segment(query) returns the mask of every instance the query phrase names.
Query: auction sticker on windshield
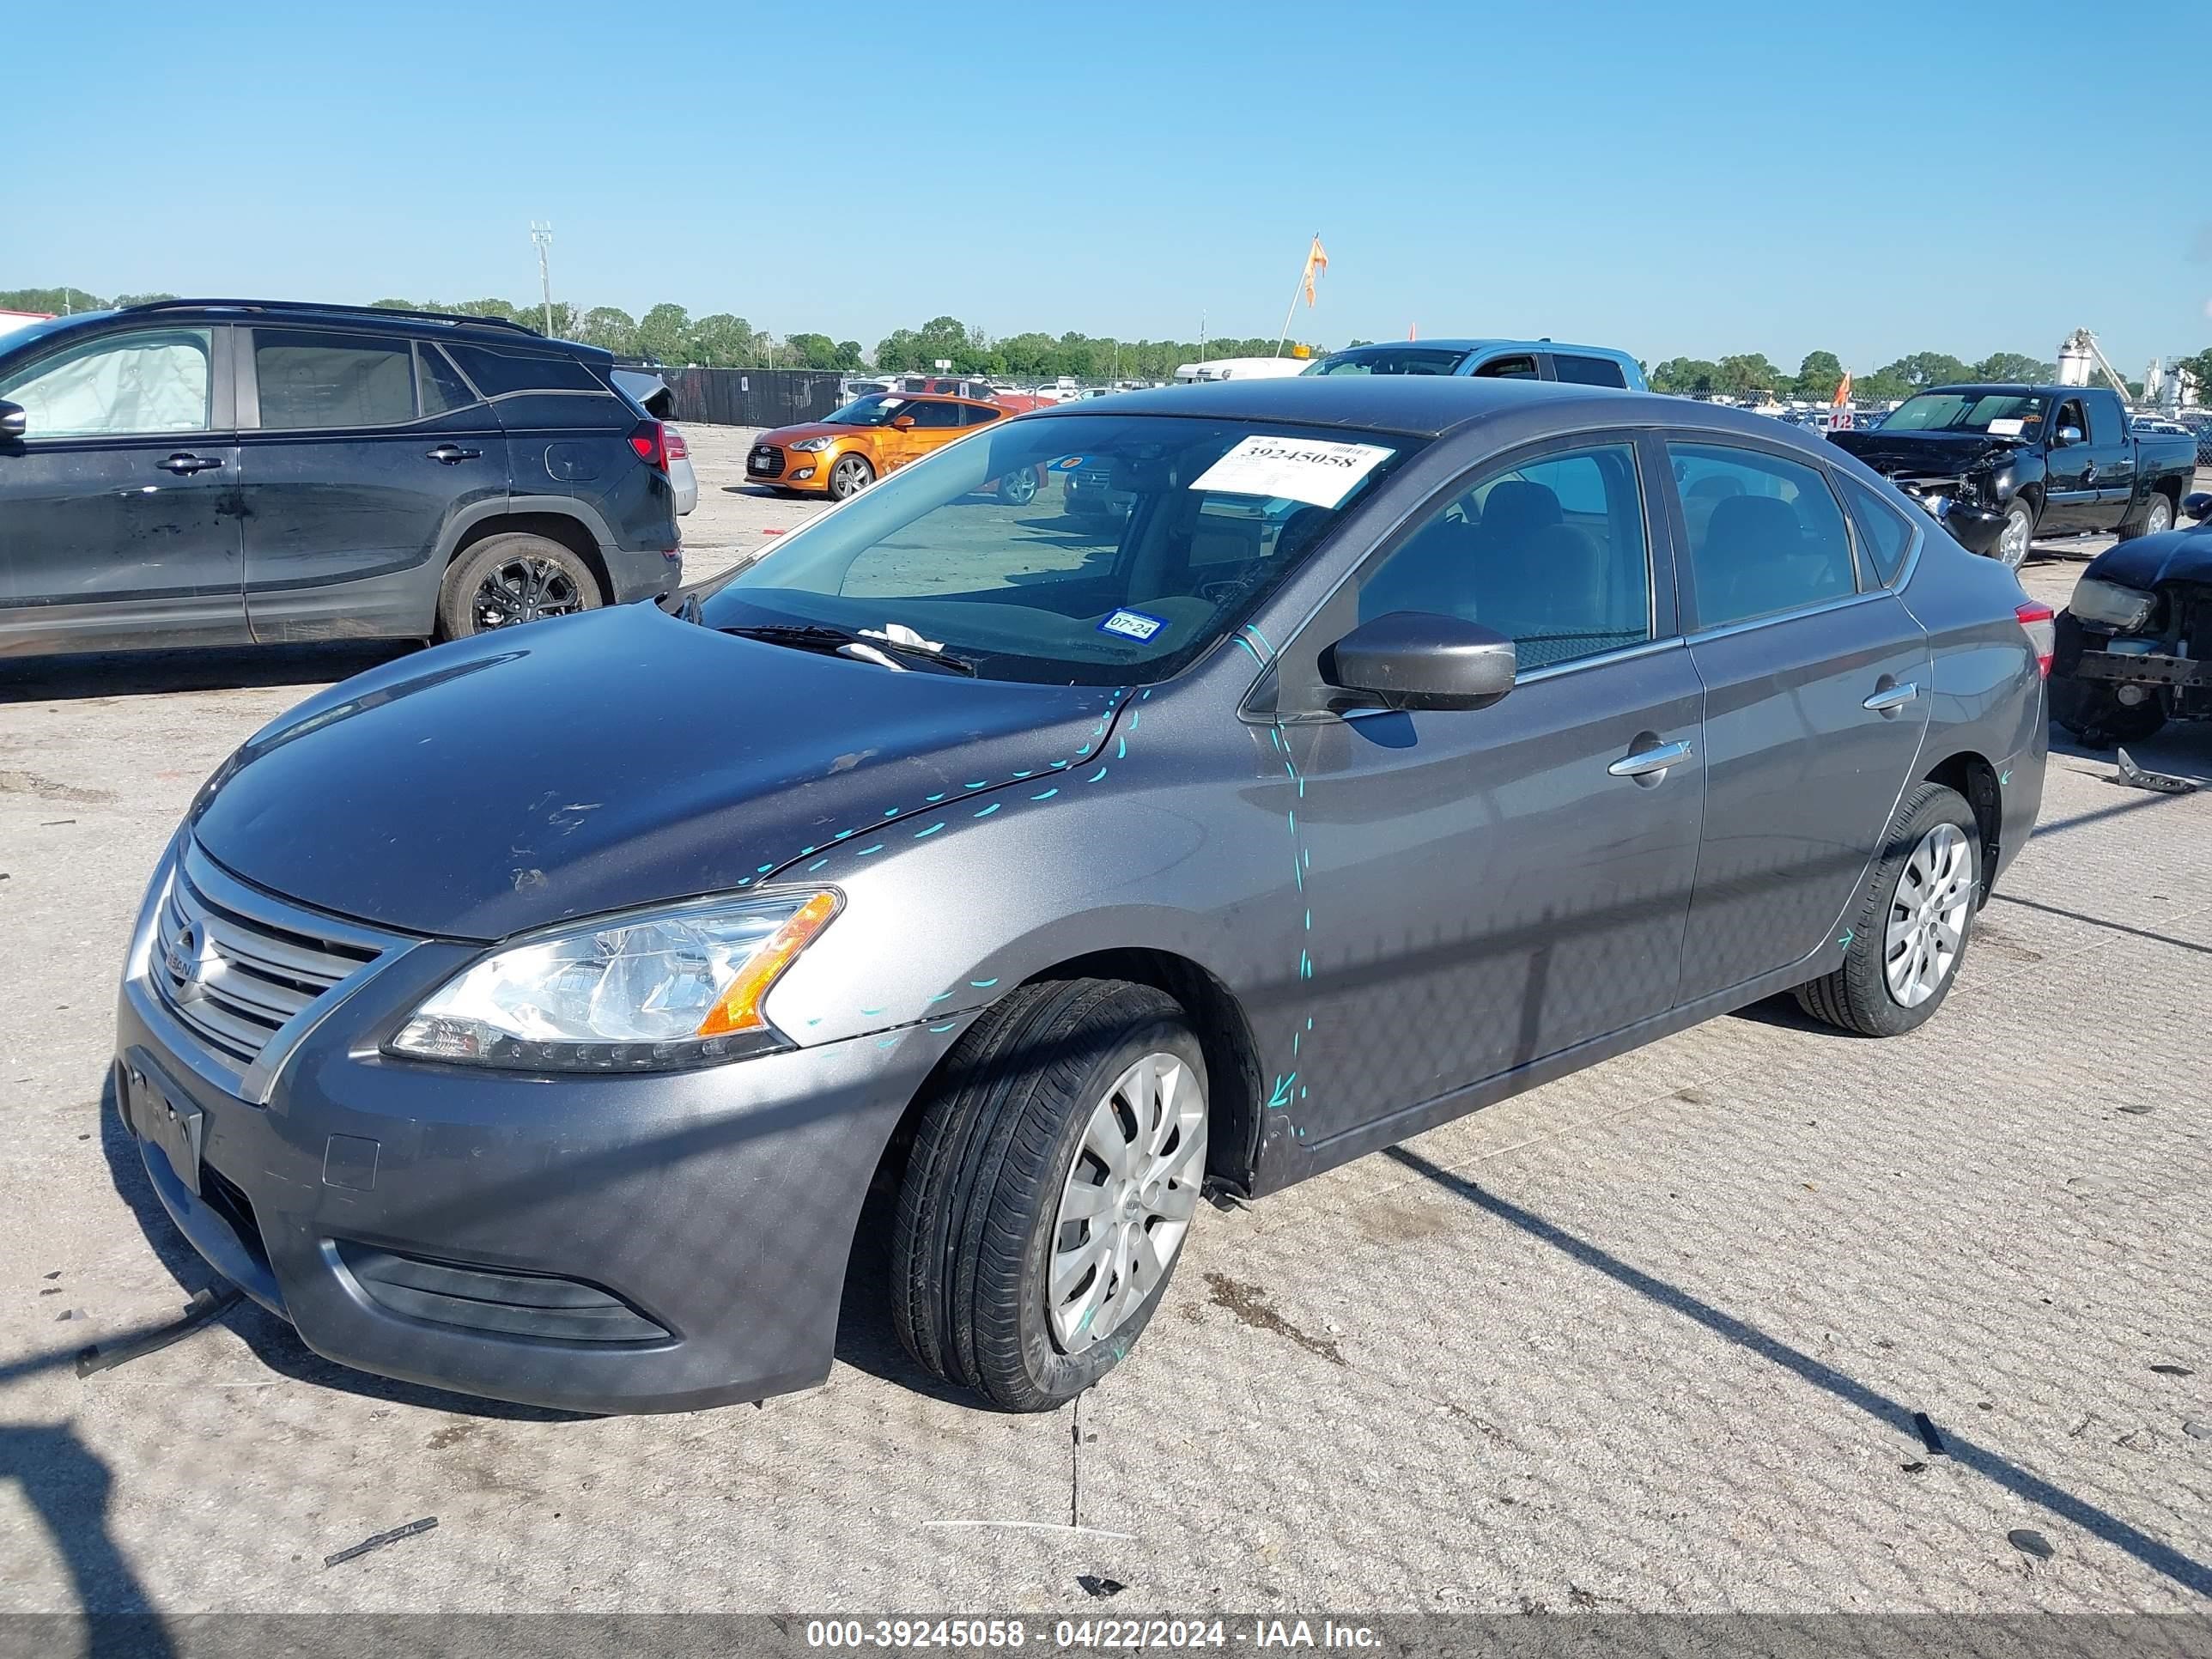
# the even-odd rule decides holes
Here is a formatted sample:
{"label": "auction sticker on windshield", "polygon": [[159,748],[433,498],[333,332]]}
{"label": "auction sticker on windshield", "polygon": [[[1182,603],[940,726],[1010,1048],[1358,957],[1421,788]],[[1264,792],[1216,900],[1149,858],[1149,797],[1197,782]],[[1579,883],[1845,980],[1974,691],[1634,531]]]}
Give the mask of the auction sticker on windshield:
{"label": "auction sticker on windshield", "polygon": [[1370,444],[1253,435],[1240,441],[1191,483],[1191,489],[1291,500],[1327,508],[1334,508],[1368,473],[1395,453],[1390,448]]}

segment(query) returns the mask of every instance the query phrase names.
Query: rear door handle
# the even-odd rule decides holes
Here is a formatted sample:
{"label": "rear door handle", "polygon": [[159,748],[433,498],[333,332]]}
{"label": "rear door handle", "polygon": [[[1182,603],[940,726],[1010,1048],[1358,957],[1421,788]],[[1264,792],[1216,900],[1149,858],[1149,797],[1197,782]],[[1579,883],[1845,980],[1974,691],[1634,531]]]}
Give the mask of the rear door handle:
{"label": "rear door handle", "polygon": [[1891,716],[1917,698],[1917,689],[1916,684],[1905,683],[1875,693],[1864,700],[1863,707],[1870,711]]}
{"label": "rear door handle", "polygon": [[225,464],[221,459],[201,457],[186,453],[178,453],[155,463],[156,466],[180,477],[194,474],[204,471],[221,468]]}
{"label": "rear door handle", "polygon": [[428,458],[447,465],[454,465],[463,461],[481,459],[482,450],[464,448],[450,444],[442,444],[426,453]]}
{"label": "rear door handle", "polygon": [[1611,776],[1623,778],[1638,778],[1662,773],[1688,758],[1692,752],[1692,746],[1688,741],[1677,741],[1629,755],[1611,763],[1607,769]]}

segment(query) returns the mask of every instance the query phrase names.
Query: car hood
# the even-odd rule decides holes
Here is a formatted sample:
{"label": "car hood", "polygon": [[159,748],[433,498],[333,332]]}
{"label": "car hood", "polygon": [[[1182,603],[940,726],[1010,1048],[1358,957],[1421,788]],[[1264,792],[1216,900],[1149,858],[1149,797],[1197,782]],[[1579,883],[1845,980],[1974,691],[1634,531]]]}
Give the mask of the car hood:
{"label": "car hood", "polygon": [[2116,544],[2090,561],[2083,574],[2147,591],[2169,580],[2212,583],[2212,524],[2143,537]]}
{"label": "car hood", "polygon": [[775,428],[761,434],[755,442],[783,447],[800,440],[816,437],[863,437],[874,428],[823,422],[810,422]]}
{"label": "car hood", "polygon": [[1967,433],[1900,432],[1876,429],[1831,432],[1830,441],[1884,475],[1921,473],[1961,473],[1977,467],[2000,463],[2025,447],[2016,441]]}
{"label": "car hood", "polygon": [[936,803],[1085,757],[1106,739],[1117,690],[969,679],[925,669],[902,672],[729,635],[641,605],[501,631],[400,660],[324,692],[271,725],[234,754],[200,792],[189,821],[204,850],[236,876],[304,904],[409,933],[490,940],[568,919],[751,885],[844,830],[889,823]]}

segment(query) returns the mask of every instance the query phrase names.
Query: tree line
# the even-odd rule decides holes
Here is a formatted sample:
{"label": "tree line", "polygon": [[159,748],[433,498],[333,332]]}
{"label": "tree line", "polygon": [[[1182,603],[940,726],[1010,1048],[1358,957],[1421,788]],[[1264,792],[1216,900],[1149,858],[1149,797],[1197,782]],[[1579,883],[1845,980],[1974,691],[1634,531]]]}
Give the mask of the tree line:
{"label": "tree line", "polygon": [[[891,331],[866,353],[859,341],[806,331],[778,337],[728,313],[692,317],[684,307],[661,302],[635,318],[618,307],[586,307],[556,301],[551,307],[551,333],[671,366],[808,368],[839,371],[927,372],[944,361],[959,374],[1002,376],[1028,381],[1057,379],[1168,380],[1178,366],[1200,358],[1273,356],[1278,343],[1265,337],[1170,341],[1030,331],[996,338],[949,315]],[[1845,369],[1837,354],[1825,349],[1807,353],[1794,375],[1756,351],[1709,360],[1677,356],[1645,367],[1653,390],[1679,394],[1743,396],[1759,392],[1826,402],[1832,398]],[[1919,351],[1853,376],[1852,395],[1858,401],[1892,401],[1932,385],[1974,380],[2045,382],[2055,379],[2055,364],[2018,353],[1997,352],[1974,363],[1943,352]],[[82,289],[42,288],[0,291],[0,308],[47,312],[94,309],[173,298],[166,293],[101,297]],[[543,306],[492,299],[447,302],[385,299],[377,306],[499,318],[541,331],[547,322]],[[2204,387],[2212,388],[2212,347],[2183,361]]]}

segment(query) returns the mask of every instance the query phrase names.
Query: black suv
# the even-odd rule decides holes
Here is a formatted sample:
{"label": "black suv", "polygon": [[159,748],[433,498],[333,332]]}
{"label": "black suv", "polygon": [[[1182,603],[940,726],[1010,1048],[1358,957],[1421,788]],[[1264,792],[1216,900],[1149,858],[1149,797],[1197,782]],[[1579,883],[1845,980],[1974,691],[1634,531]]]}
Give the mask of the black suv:
{"label": "black suv", "polygon": [[611,355],[495,319],[397,310],[243,301],[171,301],[49,320],[0,342],[0,657],[78,650],[374,637],[460,637],[515,622],[665,594],[678,584],[681,556],[662,427],[613,384]]}

